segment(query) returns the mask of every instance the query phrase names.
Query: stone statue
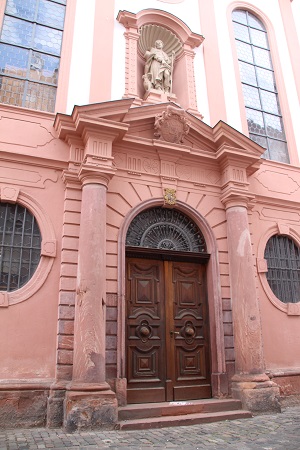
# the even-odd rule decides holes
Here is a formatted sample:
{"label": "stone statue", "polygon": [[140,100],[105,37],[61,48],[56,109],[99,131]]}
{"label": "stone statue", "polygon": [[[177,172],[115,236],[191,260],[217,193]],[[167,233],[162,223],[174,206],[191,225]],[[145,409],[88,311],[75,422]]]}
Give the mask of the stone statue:
{"label": "stone statue", "polygon": [[146,92],[152,89],[158,90],[167,93],[172,93],[172,78],[175,53],[173,50],[171,58],[163,51],[163,43],[160,39],[155,42],[155,47],[153,47],[148,51],[144,54],[146,60],[144,73],[143,78],[143,82]]}

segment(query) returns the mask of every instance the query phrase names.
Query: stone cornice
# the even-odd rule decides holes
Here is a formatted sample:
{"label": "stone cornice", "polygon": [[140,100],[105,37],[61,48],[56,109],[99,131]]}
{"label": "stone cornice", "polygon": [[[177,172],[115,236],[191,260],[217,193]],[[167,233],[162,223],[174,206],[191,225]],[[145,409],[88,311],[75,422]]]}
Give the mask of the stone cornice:
{"label": "stone cornice", "polygon": [[133,99],[126,99],[124,100],[120,100],[81,106],[74,106],[73,110],[71,115],[61,114],[57,114],[54,123],[54,128],[57,132],[59,138],[66,141],[71,138],[80,138],[86,128],[100,133],[107,132],[115,139],[118,135],[123,136],[126,132],[128,128],[128,124],[124,123],[123,121],[133,103]]}
{"label": "stone cornice", "polygon": [[72,138],[83,138],[88,133],[110,136],[114,140],[118,137],[123,137],[128,129],[128,125],[123,123],[101,118],[95,118],[85,115],[77,114],[75,122],[72,117],[65,117],[55,122],[56,128],[59,134],[59,138],[66,141]]}

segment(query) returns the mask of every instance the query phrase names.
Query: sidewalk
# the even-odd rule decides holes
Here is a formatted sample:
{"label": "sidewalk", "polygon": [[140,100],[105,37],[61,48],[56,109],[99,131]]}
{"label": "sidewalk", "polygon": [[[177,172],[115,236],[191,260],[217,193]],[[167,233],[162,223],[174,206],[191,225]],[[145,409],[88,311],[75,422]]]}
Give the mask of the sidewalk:
{"label": "sidewalk", "polygon": [[30,429],[0,430],[0,450],[35,449],[103,449],[142,450],[151,448],[162,449],[175,449],[190,450],[203,449],[210,450],[214,449],[223,450],[229,449],[234,450],[300,450],[300,406],[285,409],[281,414],[263,415],[248,419],[229,421],[186,427],[157,429],[141,431],[94,431],[69,434],[60,429],[50,429],[40,428]]}

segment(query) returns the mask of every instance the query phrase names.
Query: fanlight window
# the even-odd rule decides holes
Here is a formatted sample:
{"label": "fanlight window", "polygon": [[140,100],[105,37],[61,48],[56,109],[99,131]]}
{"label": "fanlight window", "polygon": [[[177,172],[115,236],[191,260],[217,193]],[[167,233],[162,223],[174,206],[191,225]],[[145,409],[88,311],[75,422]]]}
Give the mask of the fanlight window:
{"label": "fanlight window", "polygon": [[142,212],[133,219],[127,233],[126,242],[126,246],[141,247],[155,249],[179,251],[184,252],[206,252],[206,244],[203,235],[195,223],[189,218],[181,212],[174,209],[156,207]]}
{"label": "fanlight window", "polygon": [[238,59],[244,97],[249,133],[250,138],[266,149],[263,157],[285,163],[289,163],[287,144],[281,112],[269,45],[267,33],[263,24],[256,16],[249,12],[244,10],[235,10],[232,14]]}
{"label": "fanlight window", "polygon": [[39,263],[41,254],[41,234],[36,221],[32,214],[25,208],[19,205],[4,203],[0,203],[0,210],[0,290],[5,291],[13,291],[23,286],[33,275]]}
{"label": "fanlight window", "polygon": [[265,251],[265,257],[268,266],[267,279],[271,289],[278,299],[285,303],[295,303],[300,302],[300,253],[299,248],[291,238],[281,235],[274,235],[268,240]]}

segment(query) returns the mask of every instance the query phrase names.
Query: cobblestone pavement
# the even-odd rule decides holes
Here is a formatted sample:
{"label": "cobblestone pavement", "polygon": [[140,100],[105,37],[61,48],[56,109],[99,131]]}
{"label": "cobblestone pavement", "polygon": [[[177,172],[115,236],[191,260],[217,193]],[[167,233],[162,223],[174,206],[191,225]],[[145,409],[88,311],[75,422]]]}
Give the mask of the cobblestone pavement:
{"label": "cobblestone pavement", "polygon": [[43,449],[99,449],[146,450],[150,448],[163,449],[175,449],[190,450],[203,449],[210,450],[214,449],[223,450],[229,449],[234,450],[300,450],[300,407],[287,408],[280,414],[257,416],[253,418],[174,428],[167,428],[139,431],[94,431],[69,434],[60,429],[50,429],[40,428],[28,429],[0,430],[0,450],[8,449],[12,450]]}

